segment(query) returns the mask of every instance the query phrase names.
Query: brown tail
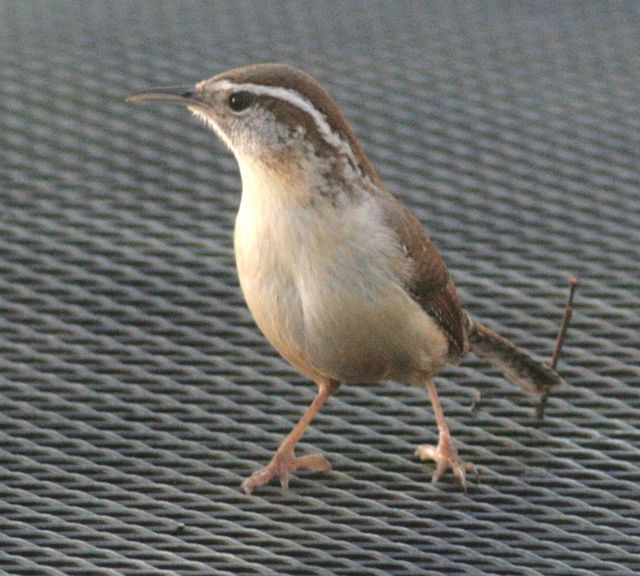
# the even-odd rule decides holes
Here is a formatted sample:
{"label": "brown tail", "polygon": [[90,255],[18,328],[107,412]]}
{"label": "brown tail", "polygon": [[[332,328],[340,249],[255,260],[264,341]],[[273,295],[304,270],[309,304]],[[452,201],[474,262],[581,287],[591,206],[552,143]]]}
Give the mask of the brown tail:
{"label": "brown tail", "polygon": [[563,381],[556,371],[528,354],[523,350],[490,328],[473,319],[467,314],[467,326],[470,350],[475,354],[495,367],[510,381],[519,385],[528,393],[538,395],[545,395],[551,388],[561,385]]}

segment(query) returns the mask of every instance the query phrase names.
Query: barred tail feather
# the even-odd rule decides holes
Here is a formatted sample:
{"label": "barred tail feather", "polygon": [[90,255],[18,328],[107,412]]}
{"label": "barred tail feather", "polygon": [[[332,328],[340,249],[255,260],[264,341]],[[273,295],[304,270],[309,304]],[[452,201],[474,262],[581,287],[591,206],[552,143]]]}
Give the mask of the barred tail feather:
{"label": "barred tail feather", "polygon": [[564,382],[557,372],[540,361],[535,359],[523,350],[490,328],[471,318],[467,313],[466,317],[469,342],[471,352],[488,362],[500,371],[508,380],[521,386],[527,393],[535,395],[544,395],[552,388],[560,385]]}

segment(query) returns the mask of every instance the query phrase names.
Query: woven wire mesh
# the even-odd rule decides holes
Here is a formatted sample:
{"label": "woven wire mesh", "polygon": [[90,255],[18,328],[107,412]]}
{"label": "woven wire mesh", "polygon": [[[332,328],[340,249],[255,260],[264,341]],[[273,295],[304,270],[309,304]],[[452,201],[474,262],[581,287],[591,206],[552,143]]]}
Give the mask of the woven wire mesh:
{"label": "woven wire mesh", "polygon": [[[7,2],[0,6],[0,569],[6,574],[247,574],[630,575],[640,573],[640,365],[640,257],[640,19],[637,3],[341,3]],[[444,254],[469,310],[541,357],[549,357],[563,308],[568,275],[581,274],[575,317],[559,367],[568,384],[550,399],[546,422],[537,427],[531,417],[531,402],[474,357],[444,372],[439,381],[444,407],[462,456],[478,465],[483,479],[465,495],[449,477],[432,487],[428,469],[411,457],[415,445],[438,438],[425,393],[388,383],[344,388],[327,405],[301,443],[300,452],[323,451],[335,467],[328,475],[298,474],[285,494],[275,484],[245,497],[238,483],[266,460],[314,396],[314,388],[280,359],[259,335],[242,301],[234,268],[231,235],[240,186],[236,163],[183,110],[132,108],[123,97],[146,86],[194,82],[230,67],[257,61],[287,61],[316,75],[342,106],[386,182],[417,213]],[[486,397],[476,411],[471,410],[477,389]]]}

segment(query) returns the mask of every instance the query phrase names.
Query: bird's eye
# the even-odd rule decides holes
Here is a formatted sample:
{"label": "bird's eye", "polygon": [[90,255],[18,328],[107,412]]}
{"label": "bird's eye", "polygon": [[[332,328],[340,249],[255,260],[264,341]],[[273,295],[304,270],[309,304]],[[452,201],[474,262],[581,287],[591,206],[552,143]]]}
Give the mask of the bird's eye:
{"label": "bird's eye", "polygon": [[249,108],[253,103],[255,99],[254,95],[250,92],[246,91],[239,91],[231,94],[228,99],[228,104],[230,109],[235,112],[241,112]]}

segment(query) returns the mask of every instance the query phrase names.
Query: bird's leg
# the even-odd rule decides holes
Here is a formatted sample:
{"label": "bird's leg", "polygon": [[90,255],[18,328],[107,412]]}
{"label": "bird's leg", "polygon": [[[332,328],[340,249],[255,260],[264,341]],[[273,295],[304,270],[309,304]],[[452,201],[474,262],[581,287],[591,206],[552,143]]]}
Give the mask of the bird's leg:
{"label": "bird's leg", "polygon": [[290,473],[300,469],[310,469],[318,471],[331,471],[331,466],[324,456],[318,454],[296,457],[294,451],[296,445],[317,413],[325,403],[331,394],[337,387],[333,382],[328,380],[318,382],[319,390],[317,395],[298,423],[283,441],[273,456],[269,464],[246,479],[241,483],[245,493],[250,494],[256,489],[268,483],[275,477],[279,478],[283,489],[288,487]]}
{"label": "bird's leg", "polygon": [[471,471],[478,477],[478,472],[476,468],[473,464],[463,461],[458,457],[457,450],[451,436],[437,392],[436,387],[432,379],[429,379],[427,385],[439,432],[439,441],[437,447],[430,445],[419,445],[414,454],[422,460],[434,460],[436,463],[436,469],[432,476],[432,482],[435,484],[449,467],[460,481],[465,491],[467,490],[466,472]]}

